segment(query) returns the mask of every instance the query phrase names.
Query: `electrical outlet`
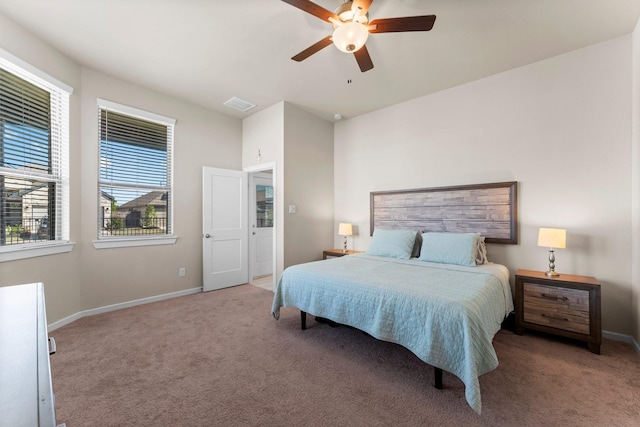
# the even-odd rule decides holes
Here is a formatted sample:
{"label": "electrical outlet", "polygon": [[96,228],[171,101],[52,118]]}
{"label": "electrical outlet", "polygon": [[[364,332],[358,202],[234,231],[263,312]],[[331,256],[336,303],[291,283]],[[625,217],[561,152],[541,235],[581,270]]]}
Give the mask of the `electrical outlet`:
{"label": "electrical outlet", "polygon": [[185,277],[186,275],[186,268],[182,267],[180,268],[179,269],[179,277]]}

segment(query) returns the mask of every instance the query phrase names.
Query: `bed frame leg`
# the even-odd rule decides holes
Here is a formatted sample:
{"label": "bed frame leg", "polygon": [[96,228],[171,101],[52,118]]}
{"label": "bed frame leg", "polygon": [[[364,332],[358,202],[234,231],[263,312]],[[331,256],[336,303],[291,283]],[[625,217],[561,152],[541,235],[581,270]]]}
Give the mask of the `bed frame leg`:
{"label": "bed frame leg", "polygon": [[301,328],[302,330],[306,330],[306,313],[305,311],[301,311]]}
{"label": "bed frame leg", "polygon": [[441,390],[443,387],[443,370],[440,368],[434,367],[435,385],[434,383],[435,388]]}

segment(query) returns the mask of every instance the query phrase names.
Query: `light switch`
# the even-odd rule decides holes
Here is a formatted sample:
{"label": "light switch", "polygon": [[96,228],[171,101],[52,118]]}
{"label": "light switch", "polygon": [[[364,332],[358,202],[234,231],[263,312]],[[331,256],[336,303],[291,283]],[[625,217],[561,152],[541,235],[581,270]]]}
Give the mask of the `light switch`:
{"label": "light switch", "polygon": [[290,215],[291,214],[295,214],[296,212],[296,205],[289,205],[288,207]]}

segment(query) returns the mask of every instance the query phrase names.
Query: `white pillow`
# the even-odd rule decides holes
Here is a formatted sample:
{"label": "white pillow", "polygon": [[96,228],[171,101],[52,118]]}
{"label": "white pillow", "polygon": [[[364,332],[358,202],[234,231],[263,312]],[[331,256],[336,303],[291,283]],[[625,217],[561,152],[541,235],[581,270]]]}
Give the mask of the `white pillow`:
{"label": "white pillow", "polygon": [[404,259],[410,259],[412,254],[417,232],[413,230],[403,230],[379,229],[374,230],[372,242],[366,253],[369,255],[389,257]]}
{"label": "white pillow", "polygon": [[475,266],[478,249],[478,240],[480,237],[480,233],[451,233],[430,232],[422,234],[422,245],[419,260],[440,263],[453,264],[467,266]]}

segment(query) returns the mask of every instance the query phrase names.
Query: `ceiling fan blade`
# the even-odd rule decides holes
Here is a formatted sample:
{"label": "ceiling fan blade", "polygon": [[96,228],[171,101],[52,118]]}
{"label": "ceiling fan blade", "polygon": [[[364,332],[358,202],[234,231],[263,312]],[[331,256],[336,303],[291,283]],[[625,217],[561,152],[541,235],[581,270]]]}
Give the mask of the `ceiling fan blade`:
{"label": "ceiling fan blade", "polygon": [[360,68],[361,72],[365,72],[374,68],[371,58],[365,45],[354,53],[354,55],[358,64]]}
{"label": "ceiling fan blade", "polygon": [[[436,15],[428,15],[424,16],[404,17],[396,18],[378,19],[374,20],[369,23],[370,27],[369,33],[407,32],[410,31],[428,31],[432,29],[436,19]],[[376,28],[371,28],[373,25]]]}
{"label": "ceiling fan blade", "polygon": [[370,7],[373,0],[353,0],[352,11],[356,12],[354,10],[358,8],[361,9],[360,13],[361,15],[365,15]]}
{"label": "ceiling fan blade", "polygon": [[329,19],[330,17],[339,20],[338,16],[334,13],[308,0],[281,0],[299,9],[317,17],[327,22],[331,22]]}
{"label": "ceiling fan blade", "polygon": [[304,50],[291,58],[292,59],[299,62],[305,59],[324,48],[332,44],[332,36],[330,35]]}

